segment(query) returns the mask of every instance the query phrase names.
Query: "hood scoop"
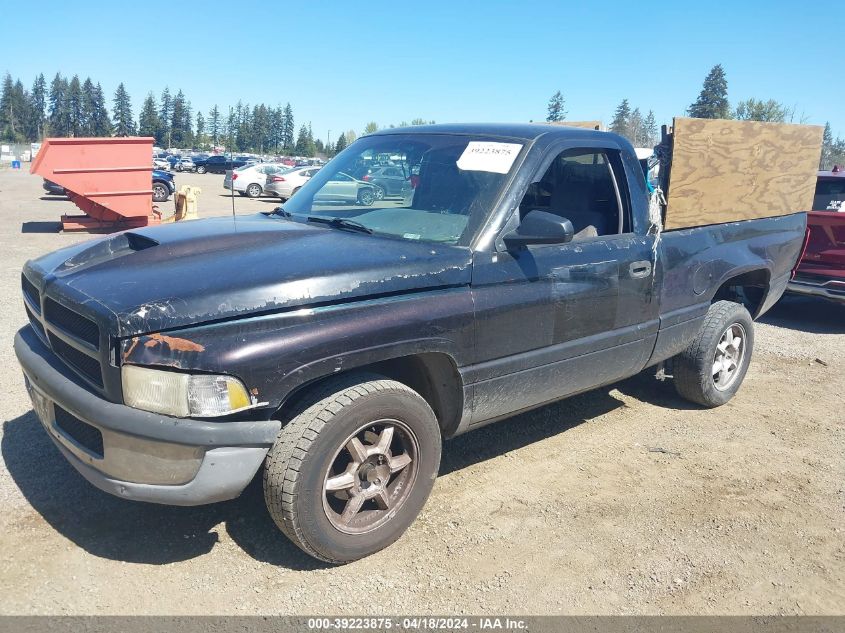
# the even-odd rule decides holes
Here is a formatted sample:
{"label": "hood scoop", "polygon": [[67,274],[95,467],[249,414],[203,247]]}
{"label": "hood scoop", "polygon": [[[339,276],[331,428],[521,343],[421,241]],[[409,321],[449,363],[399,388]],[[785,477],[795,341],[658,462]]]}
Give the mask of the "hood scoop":
{"label": "hood scoop", "polygon": [[56,270],[57,275],[71,270],[76,271],[107,261],[113,260],[125,255],[144,250],[159,245],[159,242],[142,234],[130,232],[125,232],[108,239],[98,241],[91,246],[63,262]]}

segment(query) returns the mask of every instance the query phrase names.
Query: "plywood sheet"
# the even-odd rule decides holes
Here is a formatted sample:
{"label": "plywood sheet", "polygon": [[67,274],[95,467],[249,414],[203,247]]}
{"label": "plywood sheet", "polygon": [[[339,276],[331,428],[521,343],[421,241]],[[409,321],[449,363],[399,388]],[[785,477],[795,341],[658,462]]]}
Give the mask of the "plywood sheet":
{"label": "plywood sheet", "polygon": [[814,126],[714,119],[674,118],[672,153],[665,222],[665,229],[674,229],[782,215],[811,209],[821,149],[823,127]]}

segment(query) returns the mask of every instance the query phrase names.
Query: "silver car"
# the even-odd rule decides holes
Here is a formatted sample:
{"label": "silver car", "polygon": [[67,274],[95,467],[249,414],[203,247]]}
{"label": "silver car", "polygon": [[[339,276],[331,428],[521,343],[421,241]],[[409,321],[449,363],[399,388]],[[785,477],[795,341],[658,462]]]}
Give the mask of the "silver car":
{"label": "silver car", "polygon": [[348,203],[357,203],[369,207],[377,199],[376,188],[372,183],[357,179],[343,172],[338,172],[314,195],[314,201]]}

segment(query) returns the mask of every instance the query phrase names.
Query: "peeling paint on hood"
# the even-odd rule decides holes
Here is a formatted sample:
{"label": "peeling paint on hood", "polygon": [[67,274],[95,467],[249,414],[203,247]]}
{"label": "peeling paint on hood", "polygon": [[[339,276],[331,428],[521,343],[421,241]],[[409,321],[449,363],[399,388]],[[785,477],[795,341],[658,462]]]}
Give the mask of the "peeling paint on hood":
{"label": "peeling paint on hood", "polygon": [[245,316],[370,297],[469,284],[471,276],[471,252],[466,248],[375,236],[270,218],[260,214],[238,218],[236,223],[230,218],[216,218],[140,229],[69,247],[27,263],[28,267],[44,278],[48,292],[70,304],[83,303],[103,315],[113,335],[124,337]]}

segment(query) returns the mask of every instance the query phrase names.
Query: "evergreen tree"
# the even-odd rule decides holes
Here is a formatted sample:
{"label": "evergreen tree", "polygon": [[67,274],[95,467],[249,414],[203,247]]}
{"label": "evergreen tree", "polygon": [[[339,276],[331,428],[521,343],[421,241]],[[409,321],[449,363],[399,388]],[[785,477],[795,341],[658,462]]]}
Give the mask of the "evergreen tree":
{"label": "evergreen tree", "polygon": [[51,136],[62,137],[68,136],[68,129],[69,129],[65,94],[67,90],[67,80],[57,73],[51,83],[49,98],[49,132]]}
{"label": "evergreen tree", "polygon": [[315,142],[315,146],[316,154],[321,155],[325,153],[325,147],[323,141],[320,139],[316,139]]}
{"label": "evergreen tree", "polygon": [[156,144],[162,143],[162,139],[159,137],[161,126],[156,107],[154,95],[151,91],[144,100],[139,116],[138,125],[138,132],[140,136],[149,137],[151,136],[156,138]]}
{"label": "evergreen tree", "polygon": [[2,91],[0,94],[0,138],[4,141],[14,141],[15,135],[14,125],[15,115],[13,103],[13,93],[14,85],[11,75],[7,72],[3,80]]}
{"label": "evergreen tree", "polygon": [[26,138],[27,123],[30,117],[29,111],[30,99],[20,80],[13,82],[10,74],[7,73],[3,81],[2,92],[0,92],[0,138],[5,141],[18,142],[23,142]]}
{"label": "evergreen tree", "polygon": [[419,117],[412,119],[411,124],[413,126],[424,125],[428,122],[424,119]]}
{"label": "evergreen tree", "polygon": [[821,156],[820,159],[819,169],[824,170],[831,169],[832,165],[832,159],[834,148],[834,140],[831,127],[827,121],[824,128]]}
{"label": "evergreen tree", "polygon": [[92,116],[93,132],[96,137],[108,137],[112,135],[112,124],[109,115],[104,93],[99,82],[93,87]]}
{"label": "evergreen tree", "polygon": [[297,156],[309,156],[308,152],[309,150],[308,130],[304,124],[302,124],[299,131],[294,151]]}
{"label": "evergreen tree", "polygon": [[131,101],[123,83],[121,82],[116,90],[113,102],[113,108],[114,130],[116,136],[130,136],[135,134],[135,126],[131,106]]}
{"label": "evergreen tree", "polygon": [[74,75],[69,83],[66,95],[66,103],[68,122],[68,128],[67,135],[73,137],[81,137],[84,124],[83,101],[81,86],[78,76]]}
{"label": "evergreen tree", "polygon": [[222,130],[222,124],[221,117],[218,106],[215,104],[209,112],[209,132],[213,146],[218,146]]}
{"label": "evergreen tree", "polygon": [[566,112],[564,108],[565,102],[562,93],[558,90],[550,99],[548,105],[548,113],[546,119],[547,122],[556,122],[563,121],[566,115]]}
{"label": "evergreen tree", "polygon": [[644,147],[653,147],[657,142],[657,136],[658,132],[655,117],[653,111],[649,110],[643,125]]}
{"label": "evergreen tree", "polygon": [[284,150],[289,153],[294,149],[294,119],[290,103],[287,103],[284,110],[283,117],[282,146]]}
{"label": "evergreen tree", "polygon": [[171,147],[171,125],[173,109],[173,101],[168,87],[166,86],[162,92],[160,99],[159,118],[161,127],[157,136],[167,149]]}
{"label": "evergreen tree", "polygon": [[345,135],[341,134],[338,138],[334,148],[335,154],[340,152],[347,147],[347,141]]}
{"label": "evergreen tree", "polygon": [[42,72],[35,80],[30,95],[30,102],[28,128],[28,137],[30,141],[39,141],[45,136],[46,116],[46,81]]}
{"label": "evergreen tree", "polygon": [[95,90],[90,78],[88,76],[82,85],[82,127],[81,134],[88,137],[95,136],[94,125],[94,106]]}
{"label": "evergreen tree", "polygon": [[195,143],[198,148],[204,148],[207,144],[207,140],[205,134],[205,119],[201,111],[199,109],[196,114],[196,130]]}
{"label": "evergreen tree", "polygon": [[185,117],[185,98],[183,93],[180,89],[173,99],[170,123],[170,133],[169,144],[182,148],[186,142]]}
{"label": "evergreen tree", "polygon": [[378,131],[378,126],[376,122],[374,121],[370,121],[366,126],[364,130],[365,135],[373,133],[377,131]]}
{"label": "evergreen tree", "polygon": [[284,114],[281,106],[271,110],[270,117],[270,145],[276,153],[278,152],[282,144]]}
{"label": "evergreen tree", "polygon": [[721,64],[717,64],[710,71],[705,79],[701,92],[695,102],[688,108],[689,117],[713,119],[729,119],[731,115],[727,94],[727,83],[726,76]]}
{"label": "evergreen tree", "polygon": [[193,128],[193,109],[190,100],[186,100],[184,107],[184,117],[183,124],[184,142],[187,147],[193,148],[195,143]]}
{"label": "evergreen tree", "polygon": [[622,136],[628,137],[630,133],[630,125],[631,111],[629,103],[627,99],[623,99],[615,111],[614,117],[609,129],[613,132]]}

